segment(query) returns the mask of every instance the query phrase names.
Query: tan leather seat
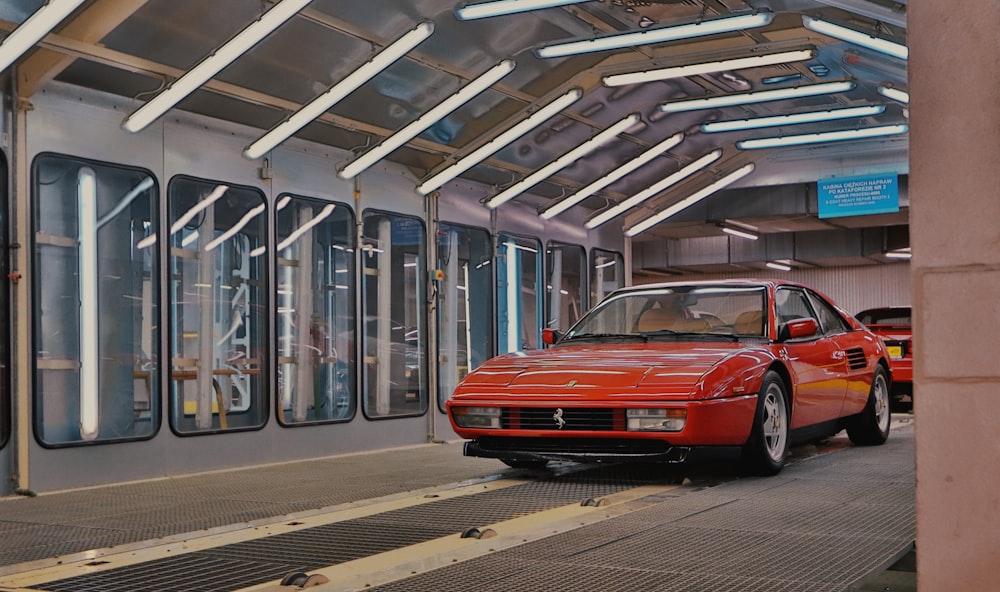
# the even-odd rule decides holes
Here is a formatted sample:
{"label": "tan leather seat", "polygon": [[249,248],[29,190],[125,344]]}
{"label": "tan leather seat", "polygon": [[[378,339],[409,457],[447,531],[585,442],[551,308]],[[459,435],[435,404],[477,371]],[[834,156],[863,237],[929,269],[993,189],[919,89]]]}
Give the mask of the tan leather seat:
{"label": "tan leather seat", "polygon": [[733,326],[735,334],[752,335],[763,335],[763,315],[762,311],[745,311],[738,316],[735,321]]}
{"label": "tan leather seat", "polygon": [[654,308],[645,311],[640,317],[636,329],[639,332],[648,332],[666,329],[675,330],[675,325],[686,320],[676,310],[659,308]]}

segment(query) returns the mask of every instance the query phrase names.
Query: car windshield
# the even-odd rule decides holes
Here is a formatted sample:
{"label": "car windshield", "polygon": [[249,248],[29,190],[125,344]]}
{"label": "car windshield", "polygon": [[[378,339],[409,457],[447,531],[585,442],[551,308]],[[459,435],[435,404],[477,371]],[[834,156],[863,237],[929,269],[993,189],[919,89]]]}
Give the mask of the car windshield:
{"label": "car windshield", "polygon": [[564,340],[634,337],[647,338],[679,336],[764,336],[766,324],[766,289],[762,286],[747,286],[699,285],[629,290],[609,297],[580,319],[565,335]]}
{"label": "car windshield", "polygon": [[857,317],[860,322],[866,325],[911,325],[911,311],[907,308],[895,308],[893,309],[877,309],[862,311]]}

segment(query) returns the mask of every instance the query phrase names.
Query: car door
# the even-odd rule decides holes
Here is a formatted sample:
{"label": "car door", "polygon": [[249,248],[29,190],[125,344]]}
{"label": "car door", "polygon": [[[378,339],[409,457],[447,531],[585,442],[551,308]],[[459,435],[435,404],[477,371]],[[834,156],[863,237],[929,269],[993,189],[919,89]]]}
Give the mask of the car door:
{"label": "car door", "polygon": [[836,340],[826,333],[822,320],[804,290],[796,287],[778,287],[775,292],[775,311],[779,328],[783,323],[804,318],[813,318],[820,328],[817,334],[806,338],[787,340],[783,344],[795,385],[792,407],[791,428],[796,428],[831,420],[839,416],[846,392],[846,367],[845,354]]}
{"label": "car door", "polygon": [[870,362],[862,340],[832,304],[814,291],[806,290],[812,304],[818,313],[822,329],[827,338],[833,340],[844,354],[844,368],[845,398],[841,409],[837,415],[848,415],[859,412],[864,408],[870,387],[872,369],[868,366]]}

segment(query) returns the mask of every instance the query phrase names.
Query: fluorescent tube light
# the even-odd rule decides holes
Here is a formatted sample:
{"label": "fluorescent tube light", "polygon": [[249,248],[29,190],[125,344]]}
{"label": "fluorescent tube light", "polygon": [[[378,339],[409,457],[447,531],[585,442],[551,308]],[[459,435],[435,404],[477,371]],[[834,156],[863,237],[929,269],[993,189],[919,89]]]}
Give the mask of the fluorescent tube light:
{"label": "fluorescent tube light", "polygon": [[749,14],[702,20],[691,23],[601,36],[590,39],[566,42],[543,46],[533,50],[538,58],[552,58],[641,45],[645,45],[755,28],[768,25],[773,20],[773,14],[769,11],[762,11]]}
{"label": "fluorescent tube light", "polygon": [[908,46],[897,43],[862,32],[808,16],[802,16],[803,24],[806,28],[831,37],[905,60],[908,60]]}
{"label": "fluorescent tube light", "polygon": [[588,154],[603,144],[636,124],[641,119],[638,114],[633,113],[625,117],[599,133],[508,188],[487,201],[486,206],[492,209],[508,201],[548,177]]}
{"label": "fluorescent tube light", "polygon": [[182,215],[178,219],[171,227],[171,234],[177,233],[192,219],[199,213],[211,205],[225,194],[229,187],[226,185],[217,185],[208,196],[198,202]]}
{"label": "fluorescent tube light", "polygon": [[909,100],[909,95],[908,91],[900,89],[887,85],[881,85],[877,87],[878,93],[890,99],[901,103],[908,104]]}
{"label": "fluorescent tube light", "polygon": [[455,17],[459,20],[471,20],[511,14],[592,1],[593,0],[498,0],[473,4],[462,3],[454,11]]}
{"label": "fluorescent tube light", "polygon": [[250,145],[243,152],[244,157],[251,159],[259,158],[283,142],[375,76],[387,68],[431,35],[435,29],[433,23],[425,21],[385,48],[342,80],[314,99]]}
{"label": "fluorescent tube light", "polygon": [[[906,28],[907,24],[905,8],[905,1],[898,10],[892,8],[888,3],[884,6],[871,0],[814,0],[820,3],[839,8],[845,11],[870,18],[874,20]],[[900,6],[897,2],[894,6]]]}
{"label": "fluorescent tube light", "polygon": [[481,75],[403,128],[387,138],[343,167],[337,174],[343,179],[351,179],[377,162],[479,94],[515,69],[514,60],[505,59]]}
{"label": "fluorescent tube light", "polygon": [[781,64],[807,60],[816,56],[816,49],[802,49],[766,54],[691,64],[681,66],[644,70],[644,71],[607,75],[602,78],[604,86],[614,87],[646,82],[711,73]]}
{"label": "fluorescent tube light", "polygon": [[829,110],[797,113],[784,115],[734,120],[710,122],[701,124],[700,128],[703,133],[711,133],[746,130],[797,124],[818,122],[876,115],[883,113],[885,109],[885,105],[871,105],[867,106],[833,109]]}
{"label": "fluorescent tube light", "polygon": [[732,172],[685,198],[669,206],[663,210],[635,224],[624,231],[626,236],[633,237],[709,196],[751,173],[755,166],[752,162]]}
{"label": "fluorescent tube light", "polygon": [[686,99],[662,103],[658,106],[661,111],[670,113],[757,103],[795,98],[823,95],[853,90],[856,86],[855,81],[851,80],[836,81],[782,88],[721,95],[692,99]]}
{"label": "fluorescent tube light", "polygon": [[95,172],[85,166],[79,170],[77,182],[78,216],[79,233],[78,238],[78,278],[80,323],[79,332],[79,359],[80,363],[79,386],[79,423],[80,437],[84,440],[93,440],[98,437],[100,424],[100,397],[99,368],[101,357],[99,328],[98,239],[97,189]]}
{"label": "fluorescent tube light", "polygon": [[888,258],[901,259],[911,259],[912,255],[911,248],[908,247],[906,248],[897,249],[885,252],[884,256]]}
{"label": "fluorescent tube light", "polygon": [[223,242],[227,240],[233,236],[249,223],[252,219],[258,215],[266,209],[265,205],[261,204],[251,209],[233,226],[205,245],[204,251],[209,252],[213,250]]}
{"label": "fluorescent tube light", "polygon": [[281,251],[287,248],[293,244],[305,233],[328,217],[335,209],[335,205],[331,204],[326,206],[320,213],[303,224],[291,233],[282,242],[278,244],[277,250]]}
{"label": "fluorescent tube light", "polygon": [[684,138],[684,133],[677,133],[658,143],[641,154],[557,203],[541,212],[540,217],[544,219],[549,219],[577,204],[598,191],[619,180],[680,143]]}
{"label": "fluorescent tube light", "polygon": [[791,266],[783,263],[769,261],[765,263],[766,267],[777,270],[784,271],[789,271],[793,268]]}
{"label": "fluorescent tube light", "polygon": [[750,139],[736,142],[737,148],[746,150],[754,149],[780,147],[829,142],[870,138],[897,135],[907,132],[909,125],[903,124],[881,126],[798,135]]}
{"label": "fluorescent tube light", "polygon": [[446,183],[508,145],[543,123],[582,97],[584,92],[579,88],[573,88],[536,111],[510,128],[495,137],[452,165],[442,170],[421,183],[416,189],[418,193],[425,195],[441,187]]}
{"label": "fluorescent tube light", "polygon": [[720,229],[725,233],[734,236],[751,240],[759,240],[759,234],[746,230],[724,225],[720,225]]}
{"label": "fluorescent tube light", "polygon": [[631,208],[661,193],[665,190],[708,166],[720,158],[723,153],[721,149],[716,149],[689,164],[647,188],[589,219],[585,223],[586,229],[593,229],[603,224]]}
{"label": "fluorescent tube light", "polygon": [[171,84],[167,88],[130,115],[124,121],[121,127],[130,132],[139,132],[246,52],[311,2],[311,0],[281,0],[252,23]]}
{"label": "fluorescent tube light", "polygon": [[0,72],[4,71],[83,3],[85,0],[50,0],[37,10],[0,42]]}

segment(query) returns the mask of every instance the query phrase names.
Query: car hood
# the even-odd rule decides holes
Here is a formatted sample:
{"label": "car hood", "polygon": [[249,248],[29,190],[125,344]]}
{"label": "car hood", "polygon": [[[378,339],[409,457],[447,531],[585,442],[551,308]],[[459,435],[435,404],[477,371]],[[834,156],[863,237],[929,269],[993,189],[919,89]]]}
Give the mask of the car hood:
{"label": "car hood", "polygon": [[712,371],[722,379],[728,374],[745,371],[749,367],[757,367],[770,358],[765,350],[736,343],[658,343],[615,345],[572,345],[507,354],[491,359],[469,374],[458,387],[456,395],[490,392],[502,387],[508,393],[551,393],[555,391],[586,397],[589,391],[600,391],[602,397],[612,395],[615,391],[636,396],[636,389],[655,391],[661,396],[673,394],[690,396],[706,374]]}

